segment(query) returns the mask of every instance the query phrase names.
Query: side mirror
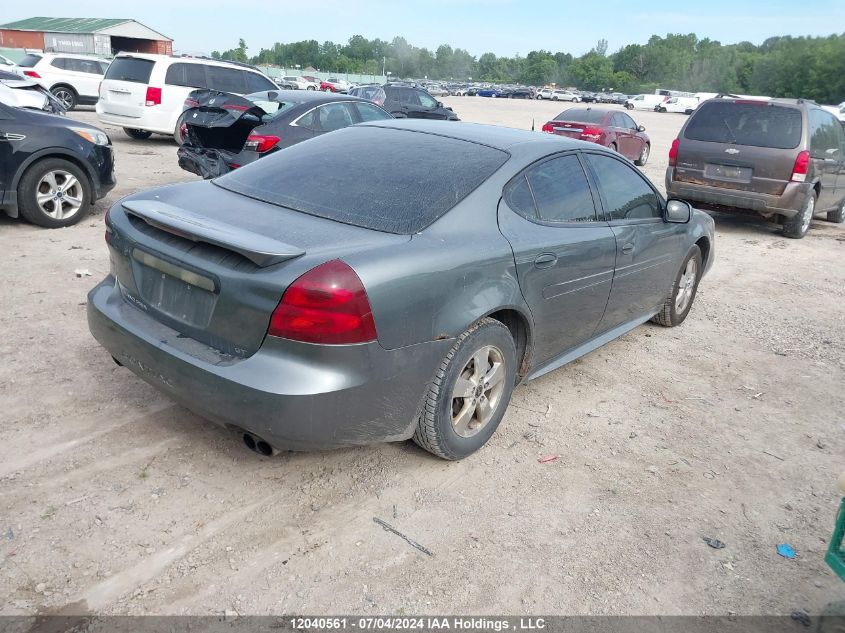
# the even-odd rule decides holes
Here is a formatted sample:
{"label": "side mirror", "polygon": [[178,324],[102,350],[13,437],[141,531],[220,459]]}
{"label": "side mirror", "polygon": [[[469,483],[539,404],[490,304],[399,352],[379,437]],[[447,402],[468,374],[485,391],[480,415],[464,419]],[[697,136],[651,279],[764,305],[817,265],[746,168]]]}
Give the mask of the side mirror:
{"label": "side mirror", "polygon": [[444,106],[444,105],[441,101],[437,101],[437,107],[439,108],[443,108]]}
{"label": "side mirror", "polygon": [[666,207],[665,218],[667,222],[674,223],[687,223],[690,221],[692,213],[692,208],[690,204],[682,200],[670,199],[667,203]]}
{"label": "side mirror", "polygon": [[637,127],[637,131],[640,132],[645,132],[646,128],[642,125],[640,125]]}

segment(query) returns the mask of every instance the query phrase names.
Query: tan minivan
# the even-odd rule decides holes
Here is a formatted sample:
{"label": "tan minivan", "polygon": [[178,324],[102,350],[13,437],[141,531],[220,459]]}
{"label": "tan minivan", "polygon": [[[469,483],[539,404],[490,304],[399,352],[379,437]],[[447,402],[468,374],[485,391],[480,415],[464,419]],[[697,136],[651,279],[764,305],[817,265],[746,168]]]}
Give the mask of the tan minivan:
{"label": "tan minivan", "polygon": [[828,221],[840,223],[845,219],[845,131],[836,117],[811,101],[799,99],[749,99],[732,97],[711,99],[702,103],[689,118],[671,147],[666,175],[666,189],[668,197],[684,199],[699,208],[757,214],[783,225],[783,234],[794,239],[804,237],[815,214],[826,211]]}

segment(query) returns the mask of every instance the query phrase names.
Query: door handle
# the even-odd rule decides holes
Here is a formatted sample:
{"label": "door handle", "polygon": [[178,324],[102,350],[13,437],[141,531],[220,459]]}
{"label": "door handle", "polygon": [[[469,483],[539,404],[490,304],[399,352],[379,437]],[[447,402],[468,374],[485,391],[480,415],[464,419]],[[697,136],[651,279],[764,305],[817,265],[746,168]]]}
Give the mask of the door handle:
{"label": "door handle", "polygon": [[622,246],[621,251],[625,254],[629,254],[633,252],[635,248],[634,244],[630,243],[627,243]]}
{"label": "door handle", "polygon": [[552,266],[557,262],[557,258],[554,254],[548,253],[543,253],[536,257],[534,264],[535,268],[548,268]]}

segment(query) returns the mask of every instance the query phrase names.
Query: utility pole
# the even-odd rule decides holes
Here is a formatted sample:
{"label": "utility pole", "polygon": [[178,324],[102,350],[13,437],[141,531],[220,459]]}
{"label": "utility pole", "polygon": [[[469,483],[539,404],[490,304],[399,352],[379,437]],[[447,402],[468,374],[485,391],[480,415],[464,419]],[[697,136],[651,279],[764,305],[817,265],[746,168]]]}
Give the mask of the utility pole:
{"label": "utility pole", "polygon": [[383,70],[382,75],[385,76],[386,76],[386,56],[383,56]]}

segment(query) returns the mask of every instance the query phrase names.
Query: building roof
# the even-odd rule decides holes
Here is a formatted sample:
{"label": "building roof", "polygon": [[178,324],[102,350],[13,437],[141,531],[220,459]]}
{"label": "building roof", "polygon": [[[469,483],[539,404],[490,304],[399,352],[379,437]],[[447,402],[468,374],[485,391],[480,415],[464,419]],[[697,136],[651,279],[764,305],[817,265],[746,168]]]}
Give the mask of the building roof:
{"label": "building roof", "polygon": [[0,25],[0,28],[12,30],[61,33],[91,33],[108,32],[105,34],[120,36],[172,40],[172,39],[130,18],[117,19],[113,18],[67,18],[45,17],[34,17]]}

